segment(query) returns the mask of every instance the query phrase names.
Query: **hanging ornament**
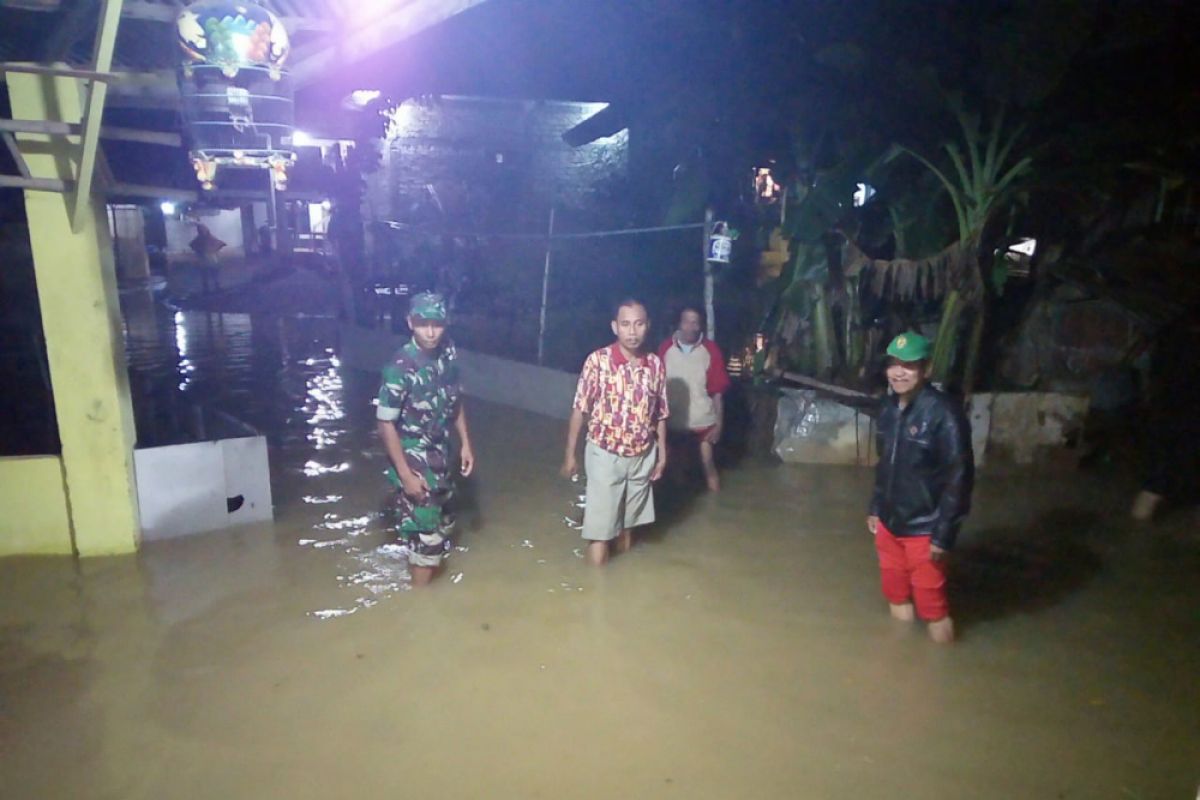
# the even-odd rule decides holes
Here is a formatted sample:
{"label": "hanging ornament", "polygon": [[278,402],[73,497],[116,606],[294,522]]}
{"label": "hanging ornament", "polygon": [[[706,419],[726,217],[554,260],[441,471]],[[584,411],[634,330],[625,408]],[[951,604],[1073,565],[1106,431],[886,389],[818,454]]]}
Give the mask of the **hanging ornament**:
{"label": "hanging ornament", "polygon": [[738,231],[730,228],[727,222],[717,221],[713,225],[709,238],[707,261],[711,263],[726,265],[730,263],[732,251],[732,243],[739,235]]}
{"label": "hanging ornament", "polygon": [[178,72],[184,128],[196,177],[206,191],[216,187],[218,170],[224,167],[267,169],[275,189],[286,187],[288,167],[296,160],[291,145],[294,122],[294,90],[289,76],[282,68],[290,50],[288,34],[277,16],[255,3],[220,0],[200,0],[182,9],[177,18],[176,38],[186,57]]}
{"label": "hanging ornament", "polygon": [[282,22],[272,12],[254,3],[223,0],[200,0],[183,9],[178,16],[176,25],[177,41],[188,58],[185,70],[195,63],[215,65],[229,78],[235,78],[243,67],[254,66],[266,68],[273,79],[279,80],[282,66],[290,51],[290,40]]}

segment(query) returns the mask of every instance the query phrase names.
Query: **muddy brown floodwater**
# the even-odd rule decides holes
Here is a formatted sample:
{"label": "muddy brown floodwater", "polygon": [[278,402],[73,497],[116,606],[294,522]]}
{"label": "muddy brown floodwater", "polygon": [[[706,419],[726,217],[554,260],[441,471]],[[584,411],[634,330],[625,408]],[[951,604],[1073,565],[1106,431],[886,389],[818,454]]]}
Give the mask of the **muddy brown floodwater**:
{"label": "muddy brown floodwater", "polygon": [[[558,477],[562,423],[498,406],[471,405],[480,468],[462,496],[458,545],[441,580],[428,591],[408,591],[403,558],[393,551],[379,514],[385,489],[368,405],[374,378],[342,369],[327,337],[292,330],[290,348],[239,361],[249,373],[270,372],[271,391],[246,393],[230,361],[221,362],[234,406],[291,405],[272,437],[276,522],[147,546],[137,557],[87,560],[17,558],[0,561],[0,797],[7,798],[747,798],[1192,798],[1200,780],[1200,619],[1196,594],[1200,549],[1189,517],[1148,532],[1124,523],[1128,486],[1089,476],[982,475],[973,514],[951,568],[961,642],[939,649],[914,627],[890,620],[877,589],[873,550],[862,521],[870,477],[863,469],[745,464],[727,470],[721,495],[677,495],[663,507],[663,521],[604,571],[588,570],[578,556],[579,536],[562,524],[576,490]],[[205,381],[206,358],[192,354],[185,381]]]}

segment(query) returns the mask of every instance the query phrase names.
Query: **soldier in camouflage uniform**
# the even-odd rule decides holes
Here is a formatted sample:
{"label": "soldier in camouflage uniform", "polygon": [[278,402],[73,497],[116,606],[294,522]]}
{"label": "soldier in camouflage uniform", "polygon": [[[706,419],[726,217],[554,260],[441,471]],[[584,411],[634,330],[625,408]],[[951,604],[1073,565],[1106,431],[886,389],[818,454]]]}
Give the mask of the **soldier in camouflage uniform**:
{"label": "soldier in camouflage uniform", "polygon": [[438,294],[427,292],[412,297],[408,322],[414,336],[384,368],[377,402],[377,426],[392,465],[387,476],[397,490],[393,506],[400,538],[408,545],[410,567],[414,585],[429,583],[451,546],[449,535],[454,520],[446,507],[453,493],[450,457],[450,426],[455,426],[461,440],[461,476],[468,476],[474,468],[474,458],[461,397],[454,345],[445,338],[447,312],[445,300]]}

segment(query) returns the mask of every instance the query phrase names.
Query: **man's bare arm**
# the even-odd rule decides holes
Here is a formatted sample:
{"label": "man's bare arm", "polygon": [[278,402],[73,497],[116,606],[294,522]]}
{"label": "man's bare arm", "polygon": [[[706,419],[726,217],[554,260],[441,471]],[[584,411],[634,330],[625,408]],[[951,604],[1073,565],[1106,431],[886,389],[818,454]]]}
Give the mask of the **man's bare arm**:
{"label": "man's bare arm", "polygon": [[460,455],[461,461],[461,467],[460,472],[463,477],[469,476],[473,471],[475,464],[475,458],[469,434],[465,404],[460,401],[458,411],[455,417],[454,424],[460,439],[461,445]]}
{"label": "man's bare arm", "polygon": [[581,410],[573,408],[569,420],[566,447],[561,473],[565,476],[570,477],[578,472],[577,453],[579,437],[582,430],[585,416]]}

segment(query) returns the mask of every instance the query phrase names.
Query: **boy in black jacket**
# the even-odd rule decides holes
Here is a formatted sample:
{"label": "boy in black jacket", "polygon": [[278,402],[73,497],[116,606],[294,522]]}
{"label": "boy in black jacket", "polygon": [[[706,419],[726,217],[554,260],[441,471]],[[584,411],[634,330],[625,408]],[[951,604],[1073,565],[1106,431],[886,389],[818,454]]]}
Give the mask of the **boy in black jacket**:
{"label": "boy in black jacket", "polygon": [[955,635],[946,598],[943,556],[953,546],[960,524],[969,511],[973,477],[973,459],[968,424],[953,400],[928,384],[930,342],[919,334],[909,332],[897,336],[887,348],[887,379],[893,394],[885,399],[877,424],[879,456],[867,525],[876,542],[883,593],[890,603],[892,617],[912,622],[915,613],[928,623],[929,634],[935,643],[951,643]]}

